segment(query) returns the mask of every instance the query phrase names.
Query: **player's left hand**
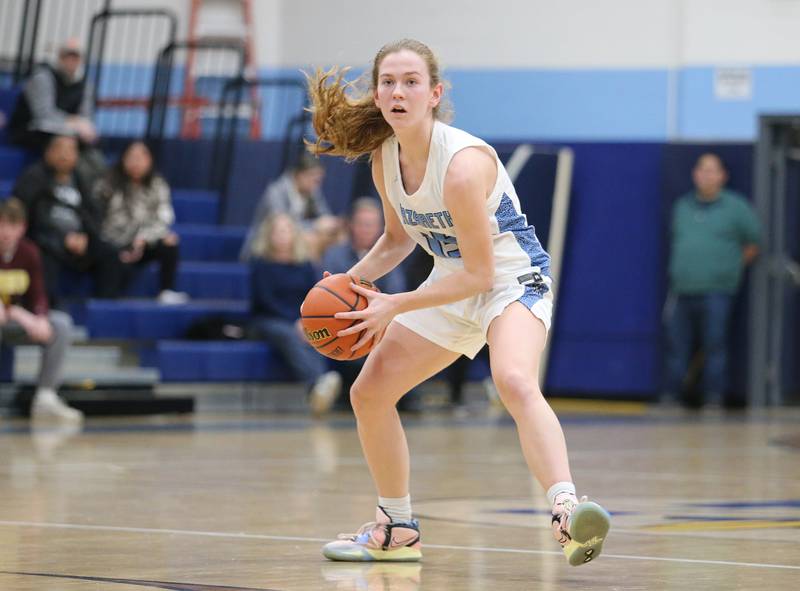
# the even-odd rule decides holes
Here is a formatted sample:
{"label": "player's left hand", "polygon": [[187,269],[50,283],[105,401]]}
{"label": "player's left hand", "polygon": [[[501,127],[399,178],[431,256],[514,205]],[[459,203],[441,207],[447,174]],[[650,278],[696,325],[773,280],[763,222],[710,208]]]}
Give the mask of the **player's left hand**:
{"label": "player's left hand", "polygon": [[350,284],[351,289],[366,298],[368,302],[367,308],[359,311],[339,312],[334,316],[338,319],[362,320],[360,322],[348,328],[338,332],[337,336],[342,337],[364,331],[360,339],[350,348],[354,352],[368,343],[376,335],[381,338],[387,326],[398,312],[395,295],[387,294],[369,289],[355,283]]}

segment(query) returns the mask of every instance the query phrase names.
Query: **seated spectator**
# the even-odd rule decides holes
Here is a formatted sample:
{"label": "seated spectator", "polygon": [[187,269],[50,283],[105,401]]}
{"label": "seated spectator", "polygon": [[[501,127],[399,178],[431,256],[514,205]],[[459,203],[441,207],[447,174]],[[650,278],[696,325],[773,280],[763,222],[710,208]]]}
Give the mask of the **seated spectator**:
{"label": "seated spectator", "polygon": [[0,339],[5,342],[15,344],[35,343],[43,347],[40,373],[31,408],[31,414],[34,419],[55,419],[72,423],[79,423],[83,417],[81,412],[66,405],[57,395],[66,353],[71,341],[72,322],[69,316],[62,312],[50,310],[44,288],[41,261],[38,249],[32,242],[24,237],[26,230],[26,214],[22,203],[13,197],[0,204],[0,312]]}
{"label": "seated spectator", "polygon": [[305,153],[297,164],[268,186],[256,209],[252,223],[240,255],[241,259],[245,260],[252,256],[253,241],[267,216],[282,213],[288,214],[303,230],[312,258],[318,259],[325,250],[339,238],[341,227],[341,220],[331,213],[321,189],[325,171],[320,159]]}
{"label": "seated spectator", "polygon": [[54,136],[45,151],[43,161],[32,165],[22,173],[15,186],[14,194],[21,197],[30,214],[29,235],[41,250],[47,294],[52,306],[57,306],[60,270],[65,267],[81,272],[90,272],[94,279],[94,296],[107,298],[116,297],[120,288],[122,267],[117,252],[112,246],[101,239],[100,234],[102,212],[94,200],[86,183],[76,169],[78,154],[77,139],[69,136]]}
{"label": "seated spectator", "polygon": [[[11,142],[39,153],[45,148],[54,135],[65,135],[76,136],[83,149],[96,143],[98,137],[93,121],[93,98],[80,75],[82,56],[80,44],[77,39],[68,39],[59,48],[56,66],[45,64],[38,66],[24,84],[23,90],[8,123],[8,132]],[[101,173],[105,166],[99,150],[87,149],[83,151],[79,167],[91,182]]]}
{"label": "seated spectator", "polygon": [[121,262],[126,265],[125,284],[132,275],[134,270],[153,260],[158,260],[160,267],[158,301],[167,304],[178,304],[188,301],[187,294],[175,291],[175,281],[178,263],[178,235],[170,229],[175,217],[170,197],[170,188],[165,179],[154,170],[152,153],[143,141],[135,141],[127,146],[117,163],[107,175],[95,185],[95,197],[104,210],[101,234],[103,239],[118,249]]}
{"label": "seated spectator", "polygon": [[[347,239],[343,242],[334,245],[327,249],[322,257],[322,268],[332,273],[341,273],[345,272],[355,265],[372,247],[383,232],[383,222],[381,205],[376,199],[369,197],[362,197],[355,200],[352,204],[347,225]],[[375,282],[378,288],[387,293],[396,293],[406,291],[406,282],[402,271],[399,267],[394,269],[386,275]]]}
{"label": "seated spectator", "polygon": [[341,379],[338,373],[327,370],[327,360],[312,348],[306,340],[299,318],[299,309],[307,293],[320,278],[318,270],[311,264],[302,234],[291,217],[283,212],[269,217],[264,221],[254,241],[251,263],[252,291],[252,309],[255,316],[250,326],[253,336],[264,340],[278,351],[296,378],[306,383],[310,391],[309,403],[314,414],[319,415],[328,412],[341,391]]}

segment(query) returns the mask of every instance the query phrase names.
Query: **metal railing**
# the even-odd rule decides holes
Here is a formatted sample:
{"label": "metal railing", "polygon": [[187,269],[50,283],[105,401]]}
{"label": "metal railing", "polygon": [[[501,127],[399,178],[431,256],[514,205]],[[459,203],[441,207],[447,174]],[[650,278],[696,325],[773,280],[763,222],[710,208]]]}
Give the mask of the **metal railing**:
{"label": "metal railing", "polygon": [[92,92],[95,108],[95,120],[102,136],[118,135],[138,138],[145,134],[158,53],[162,48],[174,43],[177,29],[177,17],[172,11],[159,9],[140,9],[110,10],[106,9],[94,15],[91,22],[86,54],[85,80],[88,91]]}
{"label": "metal railing", "polygon": [[4,82],[9,85],[19,83],[31,73],[36,64],[54,59],[58,45],[69,37],[85,39],[92,14],[110,7],[111,0],[0,0],[0,73],[4,74]]}
{"label": "metal railing", "polygon": [[211,185],[219,192],[221,201],[220,212],[224,212],[229,195],[229,184],[237,151],[237,140],[248,136],[253,129],[252,120],[258,117],[261,121],[261,135],[279,137],[274,132],[283,130],[280,170],[284,170],[295,162],[304,149],[303,140],[310,122],[305,82],[299,78],[275,77],[254,79],[237,78],[229,81],[222,92],[221,115],[217,120],[212,153]]}
{"label": "metal railing", "polygon": [[204,120],[215,120],[218,114],[225,85],[229,80],[241,78],[244,72],[244,48],[241,43],[221,40],[199,40],[190,42],[184,41],[171,43],[162,49],[157,60],[150,101],[146,137],[156,145],[166,137],[198,138],[212,135],[204,124]]}

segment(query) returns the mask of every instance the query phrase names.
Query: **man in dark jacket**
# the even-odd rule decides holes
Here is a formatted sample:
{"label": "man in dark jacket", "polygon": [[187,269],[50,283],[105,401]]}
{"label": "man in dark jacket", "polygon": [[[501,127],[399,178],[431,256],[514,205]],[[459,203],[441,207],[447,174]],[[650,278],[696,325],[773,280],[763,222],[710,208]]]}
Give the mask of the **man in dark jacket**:
{"label": "man in dark jacket", "polygon": [[45,147],[53,135],[75,135],[84,144],[93,144],[98,137],[92,121],[92,98],[85,88],[83,80],[78,77],[82,57],[79,42],[71,38],[61,45],[58,52],[58,60],[55,66],[44,64],[36,68],[25,84],[9,123],[9,137],[13,143],[39,151]]}
{"label": "man in dark jacket", "polygon": [[112,298],[118,296],[121,283],[122,267],[117,250],[100,238],[102,212],[92,196],[87,184],[76,170],[78,155],[77,139],[70,136],[54,136],[46,148],[43,160],[27,168],[18,179],[14,191],[30,213],[29,235],[41,250],[48,296],[53,305],[59,294],[58,281],[61,268],[66,267],[81,272],[90,272],[94,279],[94,296],[105,298]]}

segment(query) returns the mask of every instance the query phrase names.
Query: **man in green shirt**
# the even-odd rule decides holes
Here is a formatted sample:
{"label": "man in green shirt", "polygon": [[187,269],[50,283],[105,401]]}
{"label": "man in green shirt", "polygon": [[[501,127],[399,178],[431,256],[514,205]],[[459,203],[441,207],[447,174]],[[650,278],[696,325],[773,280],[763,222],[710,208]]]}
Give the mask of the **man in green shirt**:
{"label": "man in green shirt", "polygon": [[707,152],[699,158],[693,170],[695,190],[683,196],[675,203],[672,215],[669,278],[670,291],[665,312],[668,340],[666,399],[670,400],[681,393],[695,339],[699,340],[705,353],[703,387],[706,403],[719,406],[726,386],[728,331],[733,300],[741,282],[744,267],[757,256],[760,231],[757,217],[744,197],[724,188],[728,175],[719,156]]}

